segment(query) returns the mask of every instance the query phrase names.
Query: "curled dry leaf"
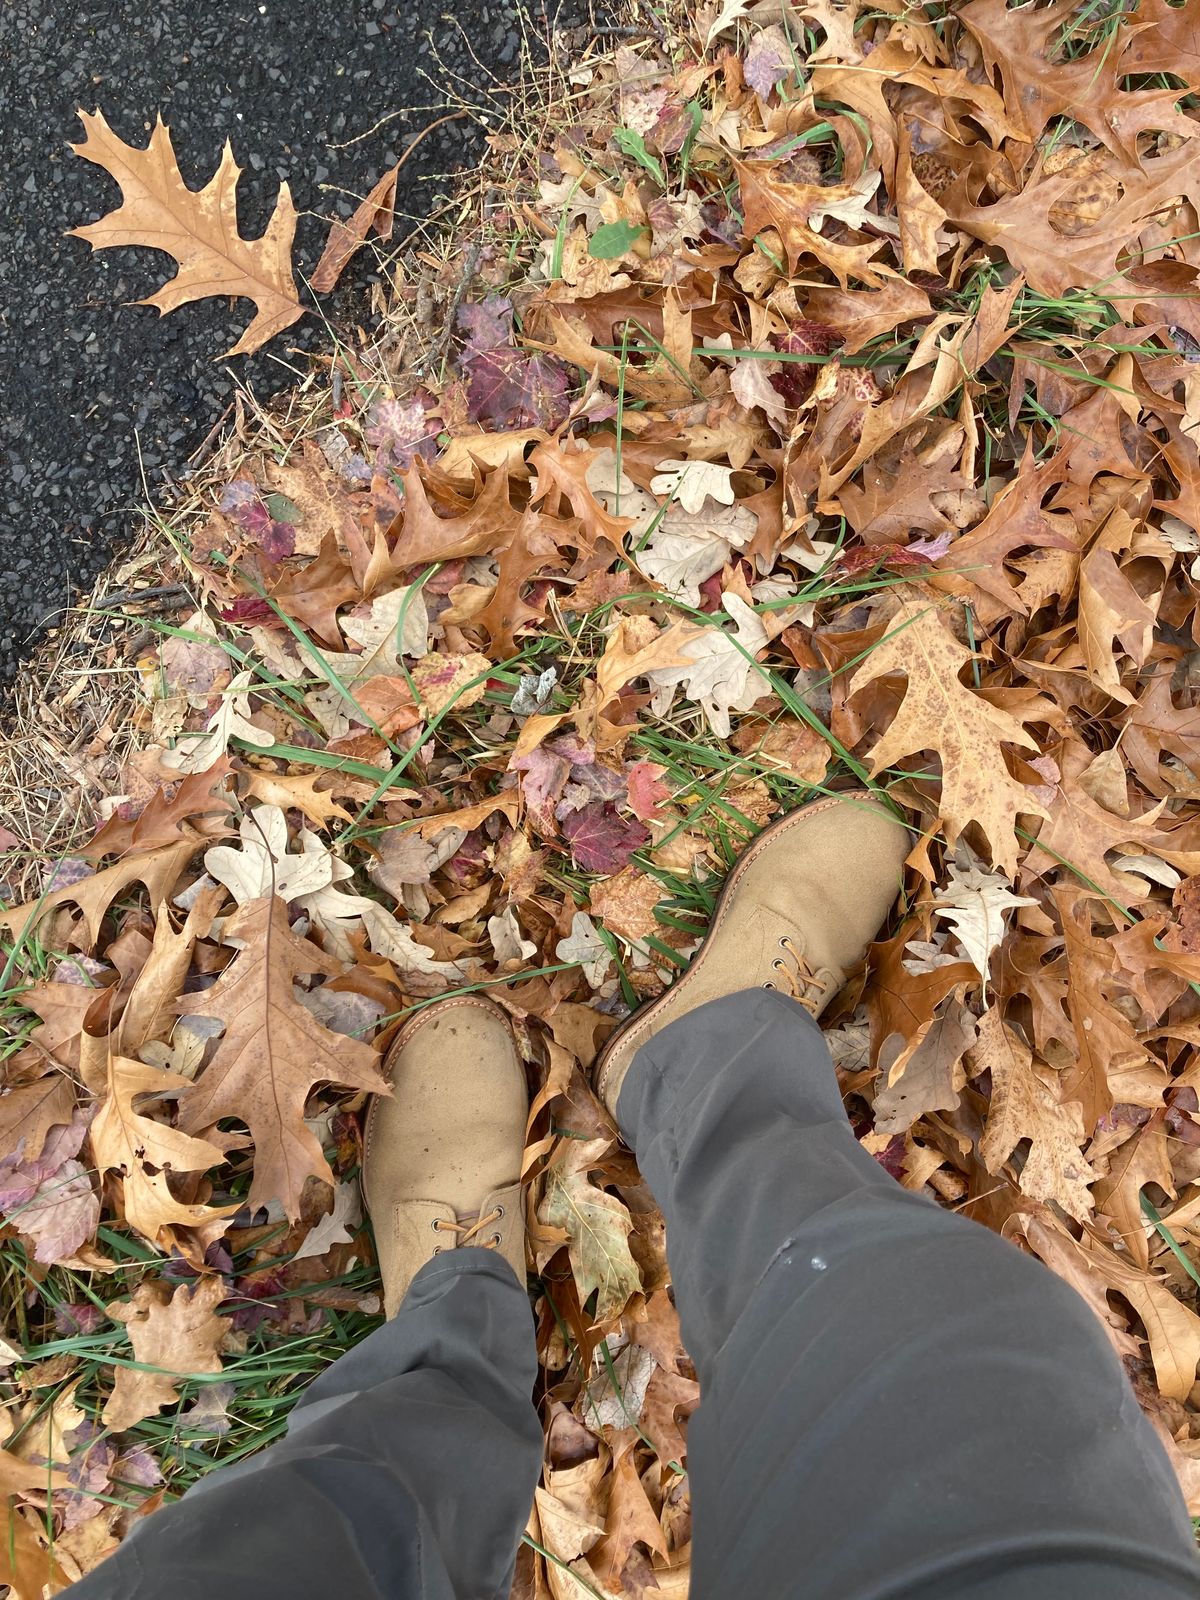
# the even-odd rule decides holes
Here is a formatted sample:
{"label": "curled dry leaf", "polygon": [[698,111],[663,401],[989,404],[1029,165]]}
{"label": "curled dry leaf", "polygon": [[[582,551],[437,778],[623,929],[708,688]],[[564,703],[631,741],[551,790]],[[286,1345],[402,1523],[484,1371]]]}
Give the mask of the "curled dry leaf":
{"label": "curled dry leaf", "polygon": [[126,1222],[151,1243],[164,1249],[178,1248],[190,1258],[202,1261],[206,1240],[197,1249],[180,1230],[200,1229],[232,1214],[236,1205],[222,1209],[177,1201],[170,1188],[170,1178],[202,1173],[225,1162],[224,1150],[209,1141],[188,1135],[135,1109],[135,1101],[145,1098],[175,1097],[191,1088],[188,1079],[114,1054],[109,1059],[105,1097],[90,1130],[91,1143],[96,1169],[102,1174],[113,1173],[121,1178],[122,1208]]}
{"label": "curled dry leaf", "polygon": [[572,1269],[582,1305],[595,1295],[594,1320],[602,1324],[620,1311],[631,1295],[641,1287],[641,1278],[629,1248],[630,1214],[620,1199],[592,1183],[590,1173],[612,1146],[608,1140],[601,1139],[588,1141],[566,1140],[547,1169],[544,1195],[538,1218],[549,1227],[563,1229],[569,1242]]}
{"label": "curled dry leaf", "polygon": [[118,1367],[113,1390],[101,1416],[106,1427],[120,1433],[179,1399],[178,1380],[195,1375],[218,1373],[223,1369],[218,1351],[229,1326],[214,1312],[227,1295],[222,1279],[208,1276],[191,1285],[179,1284],[172,1295],[162,1284],[139,1283],[130,1300],[108,1306],[109,1316],[125,1324],[138,1367]]}

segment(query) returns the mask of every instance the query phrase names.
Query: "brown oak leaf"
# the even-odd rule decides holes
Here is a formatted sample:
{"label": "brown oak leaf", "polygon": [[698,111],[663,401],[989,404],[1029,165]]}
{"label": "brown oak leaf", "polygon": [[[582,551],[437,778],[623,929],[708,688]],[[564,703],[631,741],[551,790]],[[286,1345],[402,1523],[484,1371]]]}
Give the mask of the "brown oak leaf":
{"label": "brown oak leaf", "polygon": [[274,895],[249,902],[226,921],[224,935],[245,942],[212,989],[180,999],[179,1009],[189,1014],[215,1017],[226,1026],[214,1057],[181,1103],[180,1126],[192,1133],[212,1128],[224,1117],[236,1118],[247,1126],[255,1146],[255,1177],[247,1200],[252,1210],[278,1199],[293,1222],[301,1216],[301,1193],[309,1175],[332,1185],[334,1179],[318,1140],[304,1123],[305,1102],[316,1084],[324,1082],[369,1092],[389,1091],[377,1067],[377,1053],[368,1045],[331,1032],[293,996],[294,981],[303,976],[341,974],[342,965],[290,929],[285,902]]}
{"label": "brown oak leaf", "polygon": [[963,684],[958,676],[974,655],[951,634],[935,605],[905,600],[891,619],[889,633],[874,649],[850,682],[850,694],[889,674],[904,674],[908,689],[898,712],[871,752],[871,772],[875,776],[896,761],[933,750],[941,757],[942,781],[939,812],[951,845],[968,825],[976,823],[986,835],[994,862],[1012,876],[1018,865],[1017,819],[1021,815],[1046,816],[1046,812],[1031,790],[1010,774],[1001,746],[1006,743],[1032,750],[1039,748],[1018,717],[1003,711]]}
{"label": "brown oak leaf", "polygon": [[162,315],[188,302],[215,296],[252,299],[257,309],[253,320],[226,356],[253,352],[304,314],[294,283],[290,258],[297,216],[287,183],[282,183],[273,213],[262,238],[250,242],[239,237],[235,194],[240,172],[227,139],[217,171],[201,191],[190,190],[182,180],[168,129],[158,117],[147,149],[131,148],[114,133],[99,110],[92,114],[79,110],[86,141],[70,147],[74,153],[106,169],[122,188],[123,205],[99,221],[70,231],[97,249],[118,246],[148,246],[171,254],[180,265],[174,278],[139,304],[154,305]]}
{"label": "brown oak leaf", "polygon": [[117,1367],[114,1388],[101,1416],[106,1427],[118,1432],[133,1426],[179,1398],[178,1379],[222,1371],[218,1348],[228,1329],[227,1321],[215,1314],[216,1307],[226,1298],[227,1291],[221,1278],[209,1276],[191,1285],[179,1284],[172,1295],[163,1283],[141,1282],[130,1299],[107,1307],[110,1317],[126,1324],[137,1367]]}

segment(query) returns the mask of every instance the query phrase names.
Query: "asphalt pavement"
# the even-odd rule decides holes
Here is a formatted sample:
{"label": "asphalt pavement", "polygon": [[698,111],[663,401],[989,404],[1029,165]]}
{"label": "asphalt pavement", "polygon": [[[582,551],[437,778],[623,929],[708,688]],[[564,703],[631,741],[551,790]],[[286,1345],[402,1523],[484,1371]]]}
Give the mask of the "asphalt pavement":
{"label": "asphalt pavement", "polygon": [[[238,191],[242,235],[260,234],[284,178],[301,213],[295,259],[311,272],[327,231],[319,216],[348,212],[416,132],[447,109],[447,73],[463,84],[511,84],[519,68],[522,32],[517,0],[458,0],[449,19],[447,0],[47,0],[0,0],[0,486],[0,685],[9,680],[46,626],[82,595],[134,526],[145,479],[153,492],[205,438],[230,403],[234,371],[264,399],[295,379],[296,353],[320,347],[327,337],[318,318],[304,318],[254,357],[216,362],[249,320],[249,302],[205,301],[168,314],[126,305],[157,288],[175,267],[158,251],[92,249],[65,231],[103,215],[119,202],[119,188],[100,168],[72,156],[66,145],[82,137],[75,110],[101,108],[123,140],[144,145],[158,111],[170,127],[185,182],[198,188],[212,175],[226,134],[244,171]],[[425,217],[451,192],[450,174],[479,160],[482,134],[469,122],[453,121],[430,134],[401,171],[397,237],[410,217]],[[349,269],[331,307],[363,320],[371,265],[365,251]],[[531,0],[533,35],[547,33],[546,6],[560,24],[579,24],[589,0]]]}

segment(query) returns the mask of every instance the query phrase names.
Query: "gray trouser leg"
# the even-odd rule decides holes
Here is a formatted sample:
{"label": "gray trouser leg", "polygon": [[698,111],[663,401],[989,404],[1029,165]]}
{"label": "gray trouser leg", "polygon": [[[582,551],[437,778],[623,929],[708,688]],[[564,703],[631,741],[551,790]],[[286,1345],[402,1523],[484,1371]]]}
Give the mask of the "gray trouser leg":
{"label": "gray trouser leg", "polygon": [[296,1406],[285,1439],[249,1462],[216,1472],[141,1525],[110,1559],[69,1591],[73,1600],[308,1600],[505,1600],[542,1460],[542,1432],[531,1399],[537,1369],[533,1325],[527,1295],[505,1263],[483,1249],[463,1249],[423,1267],[396,1317],[326,1369]]}
{"label": "gray trouser leg", "polygon": [[621,1093],[618,1117],[667,1220],[669,1254],[683,1334],[701,1380],[702,1402],[690,1425],[688,1460],[693,1514],[692,1599],[806,1600],[1195,1600],[1200,1584],[1190,1526],[1172,1471],[1092,1311],[1064,1282],[999,1237],[900,1188],[858,1145],[848,1127],[824,1040],[804,1010],[778,993],[752,990],[704,1006],[668,1026],[639,1050]]}

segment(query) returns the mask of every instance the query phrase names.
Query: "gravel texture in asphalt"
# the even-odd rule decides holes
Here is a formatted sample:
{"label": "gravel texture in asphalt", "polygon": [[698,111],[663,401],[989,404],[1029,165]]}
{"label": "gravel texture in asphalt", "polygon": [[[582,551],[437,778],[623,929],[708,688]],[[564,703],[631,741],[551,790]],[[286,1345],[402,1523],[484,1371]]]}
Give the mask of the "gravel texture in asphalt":
{"label": "gravel texture in asphalt", "polygon": [[[176,473],[230,404],[234,370],[263,399],[292,381],[297,351],[318,348],[327,338],[319,318],[307,316],[253,357],[219,362],[253,314],[249,302],[206,300],[168,314],[125,304],[151,293],[175,271],[171,259],[154,250],[93,249],[64,233],[119,205],[119,187],[103,170],[70,154],[66,143],[83,137],[75,109],[100,107],[123,140],[144,146],[158,111],[170,126],[184,181],[198,189],[213,173],[227,134],[243,169],[237,199],[243,237],[261,234],[285,178],[301,215],[294,256],[301,271],[312,272],[332,213],[346,215],[418,130],[446,111],[448,73],[466,85],[508,83],[519,71],[523,33],[517,0],[460,0],[450,21],[443,0],[50,0],[0,0],[0,162],[5,190],[0,235],[0,683],[7,682],[46,626],[84,592],[134,524],[134,509],[167,471]],[[406,231],[405,217],[427,217],[451,189],[447,174],[478,161],[482,136],[473,122],[453,121],[429,134],[401,171],[396,238]],[[363,251],[323,307],[335,316],[348,303],[361,318],[370,259]],[[545,0],[555,22],[579,24],[588,5]],[[540,0],[523,36],[548,32]],[[403,107],[369,137],[348,143]]]}

